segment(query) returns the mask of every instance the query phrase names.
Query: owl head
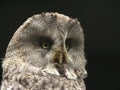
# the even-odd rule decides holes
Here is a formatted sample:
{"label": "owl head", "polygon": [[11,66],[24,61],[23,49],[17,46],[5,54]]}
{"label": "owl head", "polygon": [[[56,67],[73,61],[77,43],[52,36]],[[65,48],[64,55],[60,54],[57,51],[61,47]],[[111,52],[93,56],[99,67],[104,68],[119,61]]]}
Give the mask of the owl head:
{"label": "owl head", "polygon": [[[71,18],[62,14],[56,13],[51,13],[53,12],[49,13],[44,13],[35,15],[27,19],[18,29],[13,36],[9,44],[7,49],[5,58],[8,58],[12,60],[15,58],[19,61],[21,61],[35,67],[40,68],[42,67],[44,71],[48,73],[53,74],[60,76],[64,76],[67,78],[72,79],[83,78],[86,74],[85,66],[86,62],[85,56],[84,53],[84,39],[83,30],[81,27],[80,22],[76,19]],[[13,61],[16,63],[17,63],[17,61]]]}

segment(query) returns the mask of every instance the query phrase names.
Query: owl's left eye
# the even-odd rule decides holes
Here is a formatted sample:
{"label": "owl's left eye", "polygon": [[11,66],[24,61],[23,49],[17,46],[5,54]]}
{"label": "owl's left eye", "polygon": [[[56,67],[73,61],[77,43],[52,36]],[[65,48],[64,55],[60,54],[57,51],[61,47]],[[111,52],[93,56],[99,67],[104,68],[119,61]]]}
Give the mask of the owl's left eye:
{"label": "owl's left eye", "polygon": [[39,45],[40,45],[42,49],[50,49],[51,48],[53,44],[53,40],[51,38],[45,37],[41,37],[39,40]]}
{"label": "owl's left eye", "polygon": [[44,50],[45,49],[49,48],[49,43],[45,42],[43,42],[41,46]]}

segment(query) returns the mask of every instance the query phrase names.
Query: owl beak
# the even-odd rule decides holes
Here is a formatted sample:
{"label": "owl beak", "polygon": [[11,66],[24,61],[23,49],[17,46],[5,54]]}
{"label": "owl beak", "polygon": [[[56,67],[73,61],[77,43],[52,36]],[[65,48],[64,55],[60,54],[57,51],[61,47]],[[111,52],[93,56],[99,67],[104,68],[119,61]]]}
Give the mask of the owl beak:
{"label": "owl beak", "polygon": [[62,61],[61,57],[58,62],[60,63],[58,64],[62,64],[63,59]]}
{"label": "owl beak", "polygon": [[54,57],[54,61],[58,63],[58,64],[62,64],[66,63],[66,56],[64,52],[59,51],[57,52],[56,53]]}

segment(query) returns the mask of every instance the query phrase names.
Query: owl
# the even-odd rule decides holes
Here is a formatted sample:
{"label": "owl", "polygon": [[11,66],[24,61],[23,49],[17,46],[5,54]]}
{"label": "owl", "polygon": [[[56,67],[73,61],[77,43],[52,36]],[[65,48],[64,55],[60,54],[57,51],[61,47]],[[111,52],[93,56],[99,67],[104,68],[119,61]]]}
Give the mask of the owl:
{"label": "owl", "polygon": [[84,50],[84,37],[83,30],[78,19],[74,19],[68,16],[55,12],[45,12],[47,13],[43,13],[35,15],[34,15],[26,20],[17,30],[14,34],[8,45],[4,59],[2,65],[3,70],[2,81],[1,90],[86,90],[86,89],[84,81],[85,76],[86,78],[87,72],[85,68],[87,60],[86,61]]}

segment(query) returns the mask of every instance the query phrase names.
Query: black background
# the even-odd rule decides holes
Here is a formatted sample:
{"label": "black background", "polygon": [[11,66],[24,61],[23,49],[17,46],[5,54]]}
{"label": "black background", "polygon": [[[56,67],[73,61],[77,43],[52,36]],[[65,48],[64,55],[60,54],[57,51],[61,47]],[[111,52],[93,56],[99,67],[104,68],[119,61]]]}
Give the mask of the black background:
{"label": "black background", "polygon": [[[119,59],[120,49],[120,30],[119,26],[120,22],[119,20],[120,14],[120,5],[118,1],[114,0],[110,1],[110,0],[71,0],[46,0],[42,1],[42,0],[37,1],[27,0],[16,1],[12,0],[6,1],[8,0],[3,0],[5,1],[0,1],[0,57],[2,62],[2,58],[4,58],[5,51],[9,41],[16,30],[27,18],[35,14],[36,14],[49,11],[50,12],[58,12],[70,16],[74,18],[78,18],[84,30],[85,38],[85,47],[86,57],[88,61],[87,67],[86,67],[88,72],[88,76],[85,80],[87,90],[120,90],[120,72],[119,63],[120,57]],[[0,69],[1,71],[2,73],[2,69]]]}

